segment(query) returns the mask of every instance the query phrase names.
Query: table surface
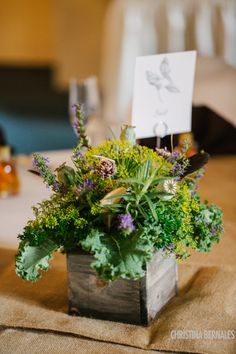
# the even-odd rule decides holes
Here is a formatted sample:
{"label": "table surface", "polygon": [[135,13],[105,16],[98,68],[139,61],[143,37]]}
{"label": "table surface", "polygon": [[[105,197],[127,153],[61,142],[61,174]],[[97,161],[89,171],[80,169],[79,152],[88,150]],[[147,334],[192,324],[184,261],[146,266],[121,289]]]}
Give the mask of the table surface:
{"label": "table surface", "polygon": [[[220,243],[214,247],[209,254],[193,253],[189,260],[179,266],[179,283],[180,293],[164,311],[158,320],[149,328],[140,328],[133,326],[118,324],[110,324],[105,321],[99,321],[82,318],[78,319],[67,315],[67,284],[65,259],[59,254],[55,256],[53,267],[37,284],[29,284],[16,277],[14,270],[14,250],[0,250],[0,352],[13,353],[18,348],[17,353],[32,354],[31,347],[37,345],[38,353],[46,352],[61,353],[67,352],[74,353],[80,352],[89,353],[151,353],[152,350],[145,351],[139,348],[149,349],[181,352],[185,350],[189,352],[226,354],[235,353],[235,341],[191,341],[181,340],[173,342],[168,339],[168,332],[174,328],[195,328],[202,331],[206,329],[229,330],[235,329],[235,305],[236,283],[235,270],[236,260],[235,256],[236,246],[236,225],[235,221],[236,207],[235,189],[236,171],[236,156],[222,156],[210,160],[206,174],[201,183],[200,188],[202,199],[206,199],[217,204],[223,209],[224,215],[225,232]],[[7,247],[15,248],[17,243],[16,236],[22,229],[28,218],[32,215],[31,206],[49,195],[49,191],[43,187],[42,182],[36,176],[26,173],[31,161],[29,157],[19,157],[18,161],[22,187],[21,192],[17,197],[0,200],[0,215],[1,219],[0,240],[0,248]],[[53,167],[61,162],[69,160],[70,151],[49,153]]]}

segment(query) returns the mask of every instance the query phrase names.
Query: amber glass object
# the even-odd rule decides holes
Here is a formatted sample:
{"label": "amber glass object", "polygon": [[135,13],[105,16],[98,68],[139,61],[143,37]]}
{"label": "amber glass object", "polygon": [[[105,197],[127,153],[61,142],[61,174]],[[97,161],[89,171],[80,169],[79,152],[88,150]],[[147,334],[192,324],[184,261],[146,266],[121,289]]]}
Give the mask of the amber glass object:
{"label": "amber glass object", "polygon": [[[185,150],[186,155],[189,157],[190,157],[198,152],[197,145],[195,141],[194,142],[193,134],[191,133],[183,133],[179,135],[179,139],[178,146],[179,150],[181,151]],[[185,148],[186,144],[187,146],[187,151]]]}
{"label": "amber glass object", "polygon": [[0,146],[0,197],[4,198],[10,195],[14,195],[18,193],[19,191],[19,181],[15,164],[12,158],[11,159],[10,147],[8,146]]}

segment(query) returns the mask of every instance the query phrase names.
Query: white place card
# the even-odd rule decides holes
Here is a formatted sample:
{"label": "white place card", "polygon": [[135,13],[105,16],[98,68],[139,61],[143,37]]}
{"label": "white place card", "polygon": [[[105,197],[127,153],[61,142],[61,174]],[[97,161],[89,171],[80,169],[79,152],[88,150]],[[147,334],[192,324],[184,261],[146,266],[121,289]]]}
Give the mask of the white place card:
{"label": "white place card", "polygon": [[136,61],[132,115],[132,124],[137,128],[135,129],[137,138],[144,138],[157,136],[162,137],[166,135],[187,132],[191,131],[191,122],[192,100],[194,78],[196,58],[196,51],[188,51],[184,52],[137,57]]}

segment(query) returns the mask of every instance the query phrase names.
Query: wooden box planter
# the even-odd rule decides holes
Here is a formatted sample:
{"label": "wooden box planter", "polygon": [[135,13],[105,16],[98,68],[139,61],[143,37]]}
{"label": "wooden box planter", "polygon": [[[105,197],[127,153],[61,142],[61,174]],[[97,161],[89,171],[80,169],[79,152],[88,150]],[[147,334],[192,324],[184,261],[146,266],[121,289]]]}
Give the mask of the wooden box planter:
{"label": "wooden box planter", "polygon": [[90,266],[94,256],[79,250],[67,253],[68,280],[69,314],[99,319],[142,325],[148,325],[173,296],[177,294],[177,265],[175,260],[171,258],[163,258],[161,252],[157,252],[146,266],[146,274],[141,280],[125,280],[121,278],[113,282],[105,282],[97,278],[95,271]]}

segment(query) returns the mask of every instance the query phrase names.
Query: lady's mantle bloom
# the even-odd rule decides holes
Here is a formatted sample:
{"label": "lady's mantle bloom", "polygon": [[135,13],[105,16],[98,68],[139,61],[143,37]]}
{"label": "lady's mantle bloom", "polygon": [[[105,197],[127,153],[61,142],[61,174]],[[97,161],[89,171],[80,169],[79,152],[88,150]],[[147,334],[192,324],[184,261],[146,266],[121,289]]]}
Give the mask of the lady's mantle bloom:
{"label": "lady's mantle bloom", "polygon": [[123,230],[127,230],[127,231],[131,232],[135,230],[135,225],[134,227],[133,219],[130,214],[121,214],[118,216],[119,224],[119,229]]}

